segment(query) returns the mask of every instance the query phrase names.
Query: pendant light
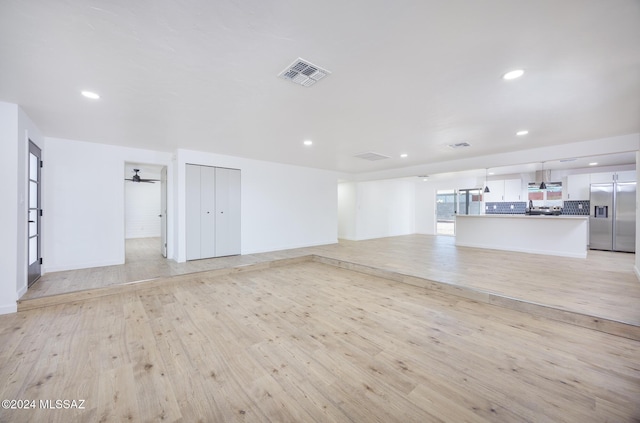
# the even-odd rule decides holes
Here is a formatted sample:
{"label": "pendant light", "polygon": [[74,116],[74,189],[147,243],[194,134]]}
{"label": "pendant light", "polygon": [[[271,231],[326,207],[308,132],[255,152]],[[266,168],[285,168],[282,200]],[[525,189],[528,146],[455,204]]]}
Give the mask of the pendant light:
{"label": "pendant light", "polygon": [[487,183],[488,175],[488,168],[486,168],[485,177],[485,184],[484,193],[490,193],[490,190]]}
{"label": "pendant light", "polygon": [[545,181],[544,170],[544,162],[542,162],[542,181],[539,188],[541,190],[546,190],[546,187],[547,189],[544,179]]}

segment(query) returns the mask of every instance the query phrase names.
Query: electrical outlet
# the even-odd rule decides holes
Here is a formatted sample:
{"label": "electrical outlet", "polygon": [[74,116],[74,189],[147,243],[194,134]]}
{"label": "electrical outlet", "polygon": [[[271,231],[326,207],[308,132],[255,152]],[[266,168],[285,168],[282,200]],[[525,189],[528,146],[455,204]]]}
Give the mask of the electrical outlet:
{"label": "electrical outlet", "polygon": [[578,209],[582,210],[583,209],[583,205],[582,204],[578,204]]}

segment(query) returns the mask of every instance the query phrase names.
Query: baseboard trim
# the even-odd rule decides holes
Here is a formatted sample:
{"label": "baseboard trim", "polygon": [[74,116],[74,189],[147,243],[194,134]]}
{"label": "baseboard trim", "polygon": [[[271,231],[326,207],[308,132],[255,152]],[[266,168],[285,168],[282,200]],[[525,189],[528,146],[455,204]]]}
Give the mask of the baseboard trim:
{"label": "baseboard trim", "polygon": [[13,303],[13,304],[0,305],[0,315],[16,313],[17,311],[17,303]]}

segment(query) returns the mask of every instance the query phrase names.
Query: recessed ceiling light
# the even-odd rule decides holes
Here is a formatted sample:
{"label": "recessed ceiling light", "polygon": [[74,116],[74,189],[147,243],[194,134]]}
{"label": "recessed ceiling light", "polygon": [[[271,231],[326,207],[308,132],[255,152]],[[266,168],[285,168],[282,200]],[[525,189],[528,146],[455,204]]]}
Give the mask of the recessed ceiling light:
{"label": "recessed ceiling light", "polygon": [[598,165],[598,162],[593,162],[589,163],[589,166],[594,166]]}
{"label": "recessed ceiling light", "polygon": [[81,94],[85,97],[91,99],[96,99],[96,100],[100,98],[100,97],[101,96],[96,93],[89,91],[81,91]]}
{"label": "recessed ceiling light", "polygon": [[524,70],[520,69],[516,69],[508,72],[503,75],[502,78],[506,80],[510,80],[515,79],[520,77],[524,74]]}
{"label": "recessed ceiling light", "polygon": [[495,175],[495,172],[488,172],[488,175]]}
{"label": "recessed ceiling light", "polygon": [[516,133],[517,136],[523,136],[528,134],[530,132],[527,130],[521,130]]}
{"label": "recessed ceiling light", "polygon": [[310,146],[314,143],[310,140],[305,140],[304,143],[305,146]]}
{"label": "recessed ceiling light", "polygon": [[401,158],[405,158],[408,157],[408,154],[404,153],[400,155]]}

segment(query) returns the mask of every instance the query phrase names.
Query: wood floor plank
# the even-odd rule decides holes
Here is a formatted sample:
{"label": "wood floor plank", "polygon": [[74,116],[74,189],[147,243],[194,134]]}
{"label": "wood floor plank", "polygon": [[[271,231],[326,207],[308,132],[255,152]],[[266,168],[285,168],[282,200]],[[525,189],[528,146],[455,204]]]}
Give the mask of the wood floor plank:
{"label": "wood floor plank", "polygon": [[202,273],[143,290],[26,311],[0,318],[0,338],[3,342],[0,391],[3,398],[86,398],[85,410],[0,410],[0,421],[168,421],[451,422],[636,422],[640,415],[640,342],[394,281],[315,262],[304,262],[285,266],[223,275]]}
{"label": "wood floor plank", "polygon": [[236,266],[267,265],[270,260],[287,258],[292,259],[313,254],[418,278],[423,281],[435,281],[463,289],[467,288],[508,298],[512,298],[598,318],[627,323],[640,327],[640,283],[634,271],[634,254],[589,250],[587,259],[581,259],[469,248],[455,246],[455,238],[446,236],[410,235],[361,241],[342,240],[337,244],[265,253],[201,260],[179,263],[162,258],[159,252],[159,238],[126,240],[127,259],[124,265],[50,273],[46,274],[23,296],[22,301],[64,293],[92,289],[161,277],[167,277]]}

